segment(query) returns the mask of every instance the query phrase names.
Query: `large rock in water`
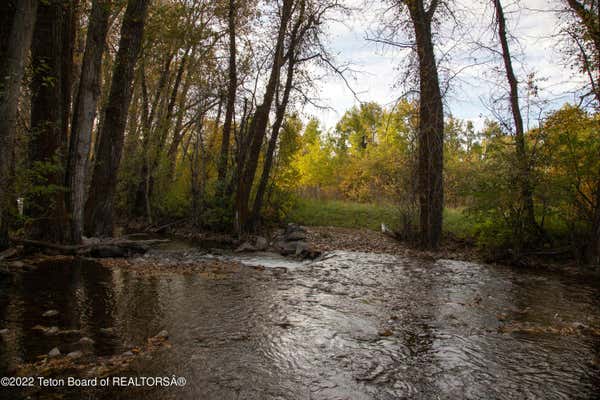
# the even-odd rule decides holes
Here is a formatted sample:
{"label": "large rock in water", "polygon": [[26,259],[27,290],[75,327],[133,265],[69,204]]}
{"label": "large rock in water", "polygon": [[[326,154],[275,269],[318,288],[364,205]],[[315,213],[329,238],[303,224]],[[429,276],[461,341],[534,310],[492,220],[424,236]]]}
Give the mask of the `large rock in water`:
{"label": "large rock in water", "polygon": [[313,259],[321,255],[321,252],[311,247],[306,240],[308,236],[305,228],[296,224],[290,223],[286,227],[283,233],[282,239],[275,243],[275,247],[279,253],[285,256],[292,256],[301,259]]}
{"label": "large rock in water", "polygon": [[265,251],[269,245],[268,240],[261,236],[256,236],[253,241],[253,245],[251,241],[244,242],[233,251],[237,252],[246,252]]}
{"label": "large rock in water", "polygon": [[254,247],[255,247],[257,251],[265,251],[268,247],[269,243],[268,243],[267,239],[261,236],[257,236],[256,239]]}

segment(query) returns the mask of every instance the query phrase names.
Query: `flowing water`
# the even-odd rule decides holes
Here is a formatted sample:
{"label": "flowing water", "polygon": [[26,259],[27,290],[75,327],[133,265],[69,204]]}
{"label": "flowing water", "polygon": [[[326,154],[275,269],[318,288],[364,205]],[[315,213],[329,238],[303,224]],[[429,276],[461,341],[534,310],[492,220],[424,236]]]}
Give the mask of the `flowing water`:
{"label": "flowing water", "polygon": [[[217,278],[194,274],[145,275],[118,268],[108,269],[89,261],[47,264],[28,272],[0,276],[0,328],[9,329],[0,343],[0,375],[5,376],[15,362],[31,362],[57,345],[66,353],[69,345],[83,335],[94,339],[93,351],[100,356],[121,353],[165,328],[170,334],[170,348],[159,351],[130,367],[130,376],[184,376],[188,382],[184,387],[110,388],[81,392],[76,389],[44,389],[35,395],[50,398],[56,394],[67,398],[146,399],[600,399],[600,337],[587,327],[600,327],[600,279],[596,276],[580,276],[442,260],[434,261],[375,254],[337,251],[314,263],[297,263],[267,255],[246,256],[243,261],[276,269],[224,275]],[[41,314],[50,308],[61,312],[50,322],[64,330],[80,330],[69,335],[46,336],[31,328],[49,322]],[[572,327],[566,334],[547,329],[506,331],[502,326],[551,327]],[[0,389],[0,397],[16,398],[22,393]]]}

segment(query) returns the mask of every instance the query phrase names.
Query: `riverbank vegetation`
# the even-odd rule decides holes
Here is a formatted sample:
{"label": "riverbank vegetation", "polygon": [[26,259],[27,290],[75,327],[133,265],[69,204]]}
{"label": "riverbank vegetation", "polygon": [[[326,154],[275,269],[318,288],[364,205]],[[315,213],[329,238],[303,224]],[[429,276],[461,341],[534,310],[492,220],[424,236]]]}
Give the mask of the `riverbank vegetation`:
{"label": "riverbank vegetation", "polygon": [[11,247],[19,237],[44,243],[80,244],[84,237],[113,237],[116,225],[135,220],[156,227],[178,220],[191,221],[194,229],[226,232],[242,237],[291,220],[302,224],[381,229],[382,222],[397,239],[432,251],[450,237],[466,239],[497,259],[510,261],[531,254],[566,257],[591,265],[600,265],[600,15],[597,1],[556,0],[552,8],[564,27],[560,32],[562,64],[571,66],[570,78],[583,82],[572,102],[543,107],[535,74],[520,76],[510,49],[515,47],[501,0],[490,1],[493,10],[486,43],[476,42],[478,51],[489,51],[486,62],[499,79],[493,94],[492,113],[481,128],[452,116],[444,107],[444,96],[455,73],[445,67],[448,46],[438,34],[447,22],[460,28],[452,1],[389,1],[373,40],[410,51],[404,83],[407,94],[391,105],[360,101],[329,128],[304,109],[318,100],[320,75],[336,76],[349,86],[348,67],[338,62],[328,47],[328,26],[359,11],[338,0],[218,1],[190,0],[81,0],[13,0],[2,3],[0,38],[0,208],[0,249]]}

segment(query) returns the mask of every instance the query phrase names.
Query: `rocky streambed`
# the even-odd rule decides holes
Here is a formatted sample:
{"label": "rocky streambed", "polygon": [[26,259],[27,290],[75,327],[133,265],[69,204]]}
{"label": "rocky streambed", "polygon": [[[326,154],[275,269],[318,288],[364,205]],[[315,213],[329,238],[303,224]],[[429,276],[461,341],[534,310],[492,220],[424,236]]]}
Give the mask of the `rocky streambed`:
{"label": "rocky streambed", "polygon": [[0,388],[0,398],[60,398],[143,399],[449,399],[596,398],[600,390],[600,280],[598,276],[526,270],[399,254],[347,251],[326,251],[314,260],[284,257],[272,252],[205,251],[181,242],[158,246],[143,256],[95,261],[78,258],[49,259],[19,272],[0,275],[0,370],[2,376],[38,374],[48,377],[184,377],[185,385],[156,386],[147,384],[84,388],[68,387]]}

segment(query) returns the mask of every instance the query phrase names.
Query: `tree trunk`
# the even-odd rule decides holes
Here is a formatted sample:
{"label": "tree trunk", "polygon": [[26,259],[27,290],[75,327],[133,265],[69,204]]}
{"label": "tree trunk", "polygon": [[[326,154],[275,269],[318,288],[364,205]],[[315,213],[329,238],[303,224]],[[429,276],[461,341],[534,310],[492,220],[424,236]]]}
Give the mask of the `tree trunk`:
{"label": "tree trunk", "polygon": [[220,154],[218,162],[218,173],[217,196],[222,197],[224,193],[227,180],[227,170],[229,155],[229,149],[231,134],[231,130],[234,112],[237,84],[236,54],[235,29],[236,9],[235,0],[229,0],[228,22],[229,38],[229,59],[228,84],[226,108],[222,137]]}
{"label": "tree trunk", "polygon": [[83,235],[84,212],[86,189],[86,180],[93,125],[96,116],[97,104],[100,92],[100,82],[102,58],[104,51],[112,0],[93,0],[91,14],[88,29],[79,85],[74,110],[69,148],[69,157],[67,162],[66,181],[69,192],[69,210],[71,218],[71,238],[74,243],[80,243]]}
{"label": "tree trunk", "polygon": [[[26,213],[30,220],[27,229],[27,236],[33,239],[55,242],[65,242],[68,238],[67,216],[65,204],[63,160],[66,142],[67,123],[64,118],[69,112],[64,110],[70,106],[64,102],[69,98],[64,92],[67,88],[64,81],[66,72],[65,36],[70,36],[68,31],[70,15],[68,2],[60,0],[40,2],[32,44],[32,64],[34,73],[31,85],[32,96],[31,101],[31,123],[32,135],[29,144],[29,159],[32,172],[32,191],[26,200]],[[36,190],[44,187],[47,190]]]}
{"label": "tree trunk", "polygon": [[442,97],[439,86],[439,81],[432,38],[431,21],[436,9],[437,2],[433,0],[427,12],[424,7],[423,0],[407,1],[408,8],[415,32],[419,67],[420,89],[419,116],[419,130],[418,137],[419,145],[418,176],[420,219],[420,240],[422,247],[436,250],[440,243],[442,230],[443,216],[443,135],[444,126]]}
{"label": "tree trunk", "polygon": [[118,52],[115,61],[109,97],[104,112],[104,122],[99,136],[98,151],[96,157],[89,197],[86,204],[86,233],[95,236],[109,236],[113,235],[114,219],[114,208],[113,204],[117,180],[117,173],[120,163],[128,110],[131,99],[134,69],[140,49],[149,0],[129,0],[124,16]]}
{"label": "tree trunk", "polygon": [[[273,125],[272,132],[269,142],[260,181],[257,190],[253,207],[252,218],[252,227],[255,231],[258,226],[264,196],[268,183],[279,133],[284,120],[285,115],[293,82],[295,63],[295,49],[290,48],[289,51],[287,75],[282,98],[281,104],[277,105],[276,118]],[[291,43],[295,46],[295,40]]]}
{"label": "tree trunk", "polygon": [[191,184],[192,218],[194,226],[199,228],[201,220],[201,213],[203,197],[201,182],[200,183],[202,172],[198,169],[202,167],[200,157],[202,157],[200,153],[204,151],[203,140],[203,122],[204,116],[200,115],[198,118],[197,127],[195,134],[195,141],[191,159]]}
{"label": "tree trunk", "polygon": [[308,26],[301,30],[300,29],[304,22],[305,1],[301,0],[299,15],[293,27],[290,38],[288,52],[286,57],[288,64],[287,74],[281,103],[277,105],[276,118],[273,125],[271,137],[268,146],[261,177],[257,190],[253,207],[251,222],[254,230],[258,228],[263,201],[273,163],[273,159],[277,143],[279,132],[283,123],[293,83],[294,74],[296,65],[296,53],[304,35],[307,32]]}
{"label": "tree trunk", "polygon": [[519,172],[518,180],[524,217],[522,232],[524,235],[523,239],[527,242],[531,242],[537,234],[538,229],[535,218],[532,189],[530,178],[530,167],[526,147],[523,121],[519,104],[518,83],[512,65],[512,61],[507,39],[506,24],[502,6],[500,0],[494,0],[494,4],[496,12],[496,17],[498,25],[498,34],[502,49],[502,53],[508,82],[510,87],[510,101],[511,109],[515,126],[515,134],[516,154]]}
{"label": "tree trunk", "polygon": [[592,226],[590,238],[588,246],[586,253],[586,263],[590,265],[600,266],[600,179],[596,186],[596,199],[594,213],[594,217],[592,222]]}
{"label": "tree trunk", "polygon": [[[168,55],[159,80],[150,109],[149,115],[148,112],[148,105],[146,101],[146,117],[143,124],[142,159],[142,165],[140,173],[140,180],[137,186],[135,198],[134,214],[137,216],[145,216],[151,224],[151,213],[148,194],[149,194],[150,168],[150,157],[152,144],[156,131],[153,130],[154,122],[157,117],[164,93],[169,79],[170,69],[174,54]],[[147,98],[147,92],[145,97]]]}
{"label": "tree trunk", "polygon": [[[566,0],[567,4],[577,17],[585,33],[593,43],[595,59],[583,62],[583,69],[587,74],[596,102],[596,114],[600,113],[600,2],[596,2],[595,7],[593,2],[586,3],[575,0]],[[600,265],[600,171],[598,171],[596,186],[594,206],[592,211],[593,215],[589,240],[587,246],[585,255],[587,263],[591,265]],[[583,60],[588,59],[587,54],[581,54]]]}
{"label": "tree trunk", "polygon": [[151,216],[150,201],[153,196],[153,192],[155,179],[155,174],[159,166],[161,160],[161,156],[170,130],[174,112],[183,76],[187,63],[187,59],[190,49],[188,48],[182,59],[178,68],[167,106],[166,113],[159,123],[157,139],[158,141],[152,150],[152,154],[150,160],[149,168],[146,187],[146,202],[149,218],[151,221]]}
{"label": "tree trunk", "polygon": [[238,190],[236,198],[236,204],[237,218],[239,221],[239,227],[244,231],[248,229],[249,215],[249,200],[258,162],[260,151],[266,132],[269,114],[278,82],[280,72],[283,62],[284,40],[287,27],[291,17],[294,0],[284,0],[281,11],[281,18],[271,71],[262,104],[258,105],[256,109],[250,126],[249,135],[250,148],[242,150],[247,151],[247,158],[244,164],[237,167],[242,171],[238,181]]}
{"label": "tree trunk", "polygon": [[[0,71],[3,81],[0,85],[0,250],[7,248],[9,244],[9,228],[11,220],[11,212],[13,201],[13,184],[14,146],[17,116],[21,85],[23,76],[26,57],[31,44],[34,28],[38,4],[38,0],[19,0],[12,14],[12,21],[6,21],[6,25],[2,27],[3,31]],[[3,40],[5,32],[7,41]]]}
{"label": "tree trunk", "polygon": [[173,132],[173,137],[167,152],[167,161],[168,165],[167,170],[167,181],[171,182],[174,180],[175,170],[177,159],[178,150],[184,135],[183,120],[185,113],[187,94],[191,85],[190,75],[188,74],[185,81],[180,98],[179,103],[176,120]]}

